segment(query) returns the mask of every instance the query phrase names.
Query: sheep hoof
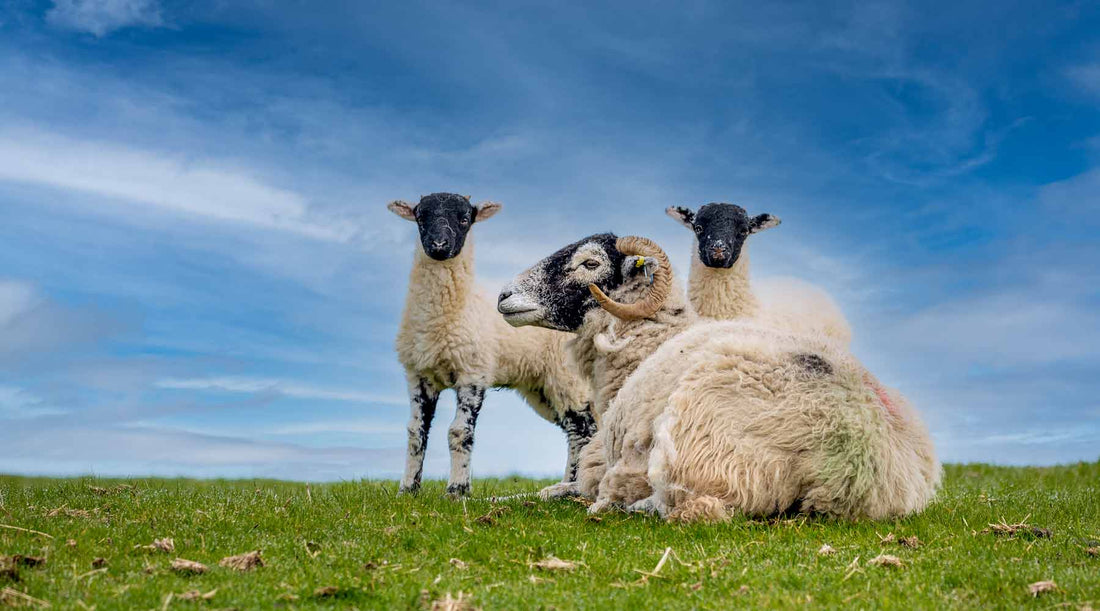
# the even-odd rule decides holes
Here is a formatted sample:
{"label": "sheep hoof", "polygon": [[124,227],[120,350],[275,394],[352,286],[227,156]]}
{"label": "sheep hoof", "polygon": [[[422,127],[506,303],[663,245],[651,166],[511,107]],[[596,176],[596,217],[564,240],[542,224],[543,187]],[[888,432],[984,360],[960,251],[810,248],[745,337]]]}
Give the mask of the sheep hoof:
{"label": "sheep hoof", "polygon": [[589,506],[587,511],[589,515],[594,515],[600,513],[609,509],[612,505],[611,501],[603,500],[598,500]]}
{"label": "sheep hoof", "polygon": [[545,501],[553,499],[576,496],[580,496],[579,486],[577,482],[560,482],[560,483],[545,487],[538,494],[540,499]]}
{"label": "sheep hoof", "polygon": [[658,502],[652,496],[640,500],[628,506],[627,511],[633,513],[644,513],[650,515],[659,515],[662,513]]}
{"label": "sheep hoof", "polygon": [[403,484],[399,486],[398,494],[399,496],[410,495],[416,495],[419,491],[420,487],[419,484],[415,484],[407,485]]}
{"label": "sheep hoof", "polygon": [[449,484],[445,492],[445,496],[452,499],[459,499],[468,496],[470,492],[470,483],[461,483],[459,484]]}

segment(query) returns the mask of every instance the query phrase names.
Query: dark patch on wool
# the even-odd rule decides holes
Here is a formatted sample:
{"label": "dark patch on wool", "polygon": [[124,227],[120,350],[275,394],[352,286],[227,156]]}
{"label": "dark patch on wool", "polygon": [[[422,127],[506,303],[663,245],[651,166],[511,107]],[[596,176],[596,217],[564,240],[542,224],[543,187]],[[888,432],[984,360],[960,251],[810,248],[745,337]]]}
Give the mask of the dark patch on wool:
{"label": "dark patch on wool", "polygon": [[807,372],[814,375],[824,376],[831,375],[834,371],[832,365],[822,357],[816,354],[802,353],[793,356],[793,361]]}

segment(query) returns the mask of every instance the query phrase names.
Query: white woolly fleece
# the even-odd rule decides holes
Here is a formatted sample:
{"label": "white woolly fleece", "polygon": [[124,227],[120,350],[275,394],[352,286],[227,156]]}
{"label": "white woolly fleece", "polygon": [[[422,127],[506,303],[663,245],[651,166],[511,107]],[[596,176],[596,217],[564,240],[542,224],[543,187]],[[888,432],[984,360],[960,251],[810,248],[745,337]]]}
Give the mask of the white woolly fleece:
{"label": "white woolly fleece", "polygon": [[810,283],[792,278],[771,279],[759,283],[757,292],[750,280],[748,244],[744,245],[737,261],[729,269],[709,268],[700,261],[698,253],[698,241],[694,239],[688,283],[688,296],[693,308],[701,318],[724,320],[749,318],[803,335],[827,337],[845,347],[851,344],[851,327],[833,299],[822,289]]}

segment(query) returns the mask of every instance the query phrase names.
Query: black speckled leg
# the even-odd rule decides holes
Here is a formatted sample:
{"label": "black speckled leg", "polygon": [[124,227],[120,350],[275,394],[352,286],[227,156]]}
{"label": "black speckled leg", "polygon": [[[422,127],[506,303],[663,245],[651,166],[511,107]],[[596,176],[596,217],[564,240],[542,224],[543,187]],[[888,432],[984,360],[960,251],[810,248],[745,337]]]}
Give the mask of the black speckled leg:
{"label": "black speckled leg", "polygon": [[474,432],[478,416],[484,399],[485,387],[473,385],[456,387],[457,401],[456,414],[449,428],[448,440],[451,457],[451,468],[447,492],[451,496],[466,496],[470,490],[470,458],[474,441]]}
{"label": "black speckled leg", "polygon": [[596,424],[588,405],[585,405],[582,411],[567,412],[558,424],[566,434],[568,445],[568,454],[566,470],[562,482],[575,482],[581,453],[596,431]]}
{"label": "black speckled leg", "polygon": [[409,388],[411,414],[408,426],[408,443],[405,472],[399,488],[399,493],[414,493],[419,490],[423,467],[424,456],[430,427],[435,414],[439,392],[427,379],[419,378],[410,381]]}

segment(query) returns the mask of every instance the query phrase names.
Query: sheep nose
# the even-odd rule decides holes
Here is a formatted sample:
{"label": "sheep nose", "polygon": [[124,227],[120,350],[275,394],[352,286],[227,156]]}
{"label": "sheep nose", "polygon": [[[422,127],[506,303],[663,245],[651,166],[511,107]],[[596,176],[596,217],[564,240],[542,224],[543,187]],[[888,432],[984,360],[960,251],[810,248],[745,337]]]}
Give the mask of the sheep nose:
{"label": "sheep nose", "polygon": [[449,240],[445,239],[438,239],[433,241],[432,244],[433,248],[438,249],[442,249],[446,248],[449,244]]}
{"label": "sheep nose", "polygon": [[716,246],[711,248],[711,256],[716,259],[720,260],[725,259],[726,250],[721,246]]}
{"label": "sheep nose", "polygon": [[498,298],[498,304],[503,302],[512,296],[513,292],[510,288],[503,289]]}

